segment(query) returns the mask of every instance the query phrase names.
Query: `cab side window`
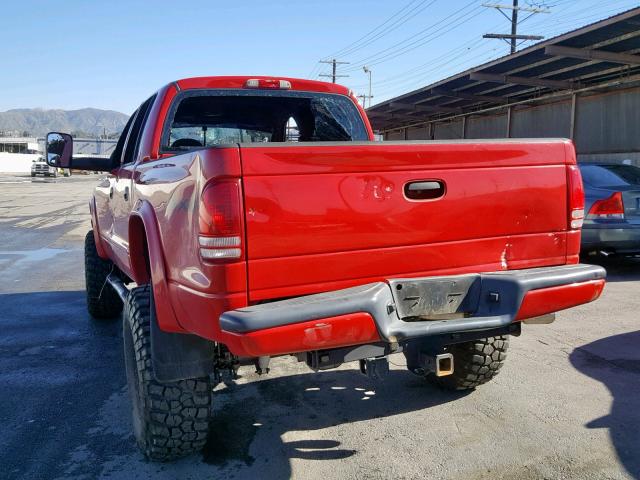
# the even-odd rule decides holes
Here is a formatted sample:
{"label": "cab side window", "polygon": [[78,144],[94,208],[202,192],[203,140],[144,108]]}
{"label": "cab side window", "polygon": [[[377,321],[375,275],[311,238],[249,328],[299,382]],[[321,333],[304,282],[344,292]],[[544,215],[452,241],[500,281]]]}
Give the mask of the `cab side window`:
{"label": "cab side window", "polygon": [[[136,159],[139,148],[139,144],[142,132],[155,97],[154,95],[143,103],[132,116],[131,127],[127,133],[125,143],[124,150],[121,158],[121,162],[123,165],[133,163]],[[126,134],[123,131],[123,136]]]}

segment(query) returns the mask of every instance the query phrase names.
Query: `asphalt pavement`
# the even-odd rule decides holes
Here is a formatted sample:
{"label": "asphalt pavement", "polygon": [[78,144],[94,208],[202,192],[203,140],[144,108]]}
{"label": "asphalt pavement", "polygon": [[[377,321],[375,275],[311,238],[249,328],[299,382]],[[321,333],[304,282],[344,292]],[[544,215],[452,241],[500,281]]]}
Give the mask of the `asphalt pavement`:
{"label": "asphalt pavement", "polygon": [[600,301],[561,313],[553,325],[524,325],[522,337],[512,339],[506,364],[495,380],[470,393],[441,392],[406,371],[403,356],[392,356],[392,372],[383,382],[375,383],[359,374],[356,363],[318,374],[288,356],[273,361],[271,374],[259,377],[247,366],[238,380],[215,387],[213,433],[203,453],[171,464],[151,464],[138,452],[132,434],[124,373],[120,321],[95,321],[85,311],[82,241],[90,225],[87,203],[97,175],[43,180],[0,174],[0,478],[13,479],[177,479],[370,479],[640,479],[640,262],[608,262],[609,282]]}

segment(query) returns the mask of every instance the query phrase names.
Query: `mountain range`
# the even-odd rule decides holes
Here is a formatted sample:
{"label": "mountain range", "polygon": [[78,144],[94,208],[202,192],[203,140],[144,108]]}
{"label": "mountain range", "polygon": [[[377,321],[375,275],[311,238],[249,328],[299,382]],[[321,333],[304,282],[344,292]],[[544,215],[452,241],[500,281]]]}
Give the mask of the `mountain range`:
{"label": "mountain range", "polygon": [[106,134],[112,137],[122,131],[128,119],[128,115],[116,111],[91,108],[86,108],[75,110],[47,109],[34,108],[36,109],[13,109],[0,113],[0,132],[12,132],[12,135],[22,135],[27,131],[29,136],[44,136],[47,132],[56,131],[79,134],[96,135]]}

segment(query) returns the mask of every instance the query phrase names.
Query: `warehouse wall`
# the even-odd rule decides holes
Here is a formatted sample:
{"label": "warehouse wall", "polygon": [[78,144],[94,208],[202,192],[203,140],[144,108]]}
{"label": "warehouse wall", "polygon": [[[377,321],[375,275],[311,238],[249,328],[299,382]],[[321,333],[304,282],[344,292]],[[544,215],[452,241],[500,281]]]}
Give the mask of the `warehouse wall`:
{"label": "warehouse wall", "polygon": [[578,153],[590,154],[613,153],[640,152],[640,89],[633,90],[622,91],[590,97],[579,98],[576,111],[576,132],[575,140]]}
{"label": "warehouse wall", "polygon": [[[577,96],[576,103],[574,137],[579,159],[583,161],[614,161],[629,160],[640,166],[640,87],[587,96]],[[562,101],[538,106],[513,108],[511,118],[511,138],[541,138],[556,137],[571,138],[571,100],[563,99]],[[469,116],[466,121],[465,138],[505,138],[507,130],[507,115],[502,113],[494,116]],[[462,139],[462,120],[458,118],[452,121],[433,124],[434,139]],[[409,128],[406,132],[408,139],[428,139],[429,127],[425,126]],[[404,140],[404,130],[386,133],[385,140]]]}
{"label": "warehouse wall", "polygon": [[438,140],[443,139],[462,139],[462,119],[458,119],[453,121],[445,123],[436,123],[434,126],[434,139]]}
{"label": "warehouse wall", "polygon": [[507,114],[502,114],[500,115],[473,117],[468,117],[466,125],[466,138],[503,138],[506,136],[507,128]]}
{"label": "warehouse wall", "polygon": [[565,101],[563,102],[543,105],[522,109],[516,109],[512,111],[511,138],[527,138],[570,137],[571,111],[571,101]]}
{"label": "warehouse wall", "polygon": [[425,126],[416,127],[412,127],[407,129],[407,140],[429,140],[430,138],[429,128],[426,124]]}

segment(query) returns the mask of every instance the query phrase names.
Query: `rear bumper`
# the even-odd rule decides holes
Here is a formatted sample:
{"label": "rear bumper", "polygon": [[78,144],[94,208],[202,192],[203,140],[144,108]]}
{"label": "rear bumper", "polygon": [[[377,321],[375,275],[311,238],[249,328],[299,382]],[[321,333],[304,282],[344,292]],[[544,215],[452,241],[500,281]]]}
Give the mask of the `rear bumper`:
{"label": "rear bumper", "polygon": [[604,286],[606,272],[602,267],[582,264],[454,276],[396,279],[325,293],[253,306],[225,312],[220,317],[220,328],[234,339],[234,343],[245,355],[256,356],[284,354],[377,342],[400,343],[414,338],[460,332],[500,328],[512,323],[590,302],[598,298]]}
{"label": "rear bumper", "polygon": [[582,251],[592,251],[596,250],[613,251],[623,253],[635,253],[640,252],[640,225],[608,225],[586,226],[582,229],[581,245]]}

